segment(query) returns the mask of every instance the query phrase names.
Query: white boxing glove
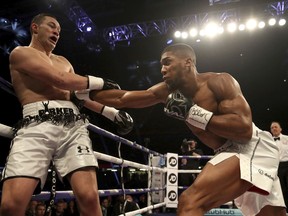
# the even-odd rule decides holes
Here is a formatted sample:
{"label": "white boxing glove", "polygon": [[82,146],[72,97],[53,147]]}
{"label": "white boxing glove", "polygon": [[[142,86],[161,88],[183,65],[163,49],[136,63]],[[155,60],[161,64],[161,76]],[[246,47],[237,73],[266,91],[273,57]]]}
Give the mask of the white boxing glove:
{"label": "white boxing glove", "polygon": [[75,91],[71,94],[74,96],[79,100],[83,100],[88,101],[86,100],[91,100],[89,96],[90,91],[91,90],[88,89],[84,90]]}

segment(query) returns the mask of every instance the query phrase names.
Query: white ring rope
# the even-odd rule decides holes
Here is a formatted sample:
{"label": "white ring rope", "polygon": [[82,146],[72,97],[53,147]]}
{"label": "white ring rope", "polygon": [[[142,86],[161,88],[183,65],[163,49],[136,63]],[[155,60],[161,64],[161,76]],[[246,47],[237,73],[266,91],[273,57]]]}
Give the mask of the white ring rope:
{"label": "white ring rope", "polygon": [[178,158],[194,159],[210,159],[214,157],[213,155],[200,155],[196,156],[188,155],[178,155]]}
{"label": "white ring rope", "polygon": [[201,170],[182,170],[178,169],[178,173],[201,173]]}
{"label": "white ring rope", "polygon": [[143,146],[131,141],[119,136],[105,130],[97,126],[90,123],[87,128],[93,131],[99,133],[97,134],[103,135],[109,138],[110,138],[115,141],[120,142],[127,145],[142,151],[148,153],[150,153],[156,156],[163,156],[163,155],[157,152],[151,150]]}
{"label": "white ring rope", "polygon": [[[122,159],[94,151],[95,157],[100,160],[107,161],[117,164],[121,164],[123,166],[128,166],[151,171],[166,172],[166,168],[162,168],[145,165],[127,160]],[[160,188],[154,187],[153,189],[151,188],[126,189],[118,189],[102,190],[98,190],[99,195],[100,197],[105,196],[111,195],[128,194],[135,194],[152,192],[157,191],[164,190],[167,188]],[[125,213],[125,215],[133,215],[138,214],[152,210],[152,209],[161,207],[166,205],[166,202],[157,204],[151,205],[141,209],[134,211]],[[0,135],[9,138],[13,138],[13,128],[6,125],[0,123]],[[74,194],[72,190],[68,191],[56,191],[56,199],[69,199],[74,198]],[[43,191],[37,195],[33,195],[33,199],[43,200],[47,200],[51,196],[51,192]],[[133,142],[133,148],[135,145]],[[117,136],[111,133],[110,134]],[[151,155],[151,151],[150,152]]]}
{"label": "white ring rope", "polygon": [[144,208],[129,212],[128,212],[124,214],[118,215],[121,216],[135,216],[135,215],[143,213],[149,211],[153,209],[158,208],[165,206],[167,205],[165,204],[167,203],[163,202],[161,203],[160,203],[148,206]]}
{"label": "white ring rope", "polygon": [[118,164],[120,164],[124,166],[129,166],[134,167],[140,169],[153,170],[161,172],[166,172],[166,170],[165,168],[153,167],[146,165],[145,165],[138,163],[127,160],[122,159],[108,155],[102,153],[96,152],[94,150],[94,155],[95,155],[97,159],[106,161],[111,162]]}
{"label": "white ring rope", "polygon": [[0,123],[0,136],[2,136],[8,138],[13,138],[14,132],[12,128],[13,127],[10,127],[6,125]]}
{"label": "white ring rope", "polygon": [[[152,189],[150,188],[146,188],[128,189],[120,189],[116,189],[98,190],[98,192],[100,197],[103,197],[111,195],[122,195],[123,193],[128,194],[135,194],[152,192],[157,191],[165,190],[165,188],[158,188],[156,187]],[[72,190],[68,190],[66,191],[57,191],[56,194],[56,198],[59,199],[67,199],[74,198],[74,194]],[[45,200],[47,200],[50,196],[50,192],[48,191],[42,191],[40,194],[34,195],[33,196],[34,199]]]}
{"label": "white ring rope", "polygon": [[[127,160],[122,159],[105,154],[97,152],[94,151],[94,155],[95,155],[97,159],[123,165],[125,166],[129,166],[141,169],[145,169],[150,171],[152,170],[162,172],[166,172],[166,170],[165,168],[153,167],[146,165],[142,164]],[[13,136],[13,129],[10,127],[3,124],[0,124],[0,135],[8,138],[12,138]]]}

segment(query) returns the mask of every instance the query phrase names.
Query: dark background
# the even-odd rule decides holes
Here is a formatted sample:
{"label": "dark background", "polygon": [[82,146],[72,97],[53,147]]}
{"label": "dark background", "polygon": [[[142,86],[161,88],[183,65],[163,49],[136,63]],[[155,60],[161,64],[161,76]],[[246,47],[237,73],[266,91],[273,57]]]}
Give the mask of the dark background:
{"label": "dark background", "polygon": [[[233,75],[241,85],[243,92],[252,109],[254,122],[262,129],[269,130],[270,122],[274,120],[280,121],[284,133],[288,134],[288,99],[287,95],[288,51],[288,31],[286,23],[286,27],[263,28],[252,33],[246,32],[237,33],[229,35],[225,34],[212,40],[202,40],[201,44],[190,40],[184,41],[194,47],[197,57],[197,67],[199,72],[227,72]],[[102,47],[102,52],[91,51],[87,44],[79,42],[79,32],[73,22],[66,16],[61,7],[51,6],[52,1],[26,0],[18,1],[13,0],[9,1],[1,1],[0,17],[19,20],[28,29],[32,17],[40,12],[49,12],[57,15],[62,26],[61,38],[54,53],[65,56],[72,64],[76,72],[83,75],[88,74],[109,78],[119,83],[122,88],[130,90],[139,89],[145,89],[161,81],[159,58],[162,50],[166,45],[166,40],[173,34],[131,40],[129,45],[120,43],[112,49],[102,41],[95,40],[95,43],[100,43]],[[210,11],[227,7],[239,7],[244,5],[249,8],[257,9],[258,4],[268,3],[272,1],[242,1],[230,4],[210,6],[206,0],[193,1],[189,0],[145,0],[141,1],[129,0],[118,1],[114,0],[80,0],[76,2],[82,7],[99,29],[136,22],[143,22],[156,19],[160,19]],[[157,152],[164,154],[168,152],[178,152],[183,139],[195,137],[182,122],[166,117],[163,112],[163,105],[158,105],[143,109],[124,109],[133,117],[135,125],[133,131],[124,137]],[[14,96],[7,94],[4,90],[0,90],[2,101],[0,107],[0,123],[12,126],[21,118],[21,107]],[[91,137],[93,141],[94,150],[117,156],[118,143],[91,132]],[[97,114],[82,110],[90,115],[91,123],[115,133],[115,129],[110,121]],[[131,149],[122,144],[123,151],[122,156],[133,161],[146,162],[146,158],[140,151]],[[10,82],[8,62],[8,55],[0,49],[0,76]],[[0,166],[4,166],[9,149],[10,139],[0,137],[1,152],[0,157]],[[0,45],[8,44],[15,34],[0,30]],[[20,40],[20,45],[29,45],[30,37]],[[205,154],[212,154],[211,150],[200,144]]]}

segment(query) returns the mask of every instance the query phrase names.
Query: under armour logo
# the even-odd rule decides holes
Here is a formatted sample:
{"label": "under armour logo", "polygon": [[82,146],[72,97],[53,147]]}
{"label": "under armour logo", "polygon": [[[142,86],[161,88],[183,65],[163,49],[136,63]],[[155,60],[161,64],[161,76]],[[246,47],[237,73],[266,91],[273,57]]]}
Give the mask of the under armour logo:
{"label": "under armour logo", "polygon": [[83,153],[90,153],[90,150],[88,146],[78,146],[77,145],[78,153],[82,154]]}

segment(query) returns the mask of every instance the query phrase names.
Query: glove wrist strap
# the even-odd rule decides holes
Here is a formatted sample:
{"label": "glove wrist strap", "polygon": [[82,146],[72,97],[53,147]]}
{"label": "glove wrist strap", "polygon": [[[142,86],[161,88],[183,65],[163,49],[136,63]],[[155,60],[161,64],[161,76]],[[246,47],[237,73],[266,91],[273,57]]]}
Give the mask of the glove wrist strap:
{"label": "glove wrist strap", "polygon": [[116,109],[112,107],[104,106],[102,109],[102,110],[101,114],[112,121],[114,121],[116,115],[119,110]]}
{"label": "glove wrist strap", "polygon": [[205,130],[207,125],[212,117],[213,115],[213,113],[195,104],[190,109],[187,116],[186,121],[187,122],[192,125],[198,128]]}
{"label": "glove wrist strap", "polygon": [[99,90],[103,89],[104,84],[104,80],[101,78],[88,75],[87,74],[88,82],[88,86],[87,88],[91,90]]}

